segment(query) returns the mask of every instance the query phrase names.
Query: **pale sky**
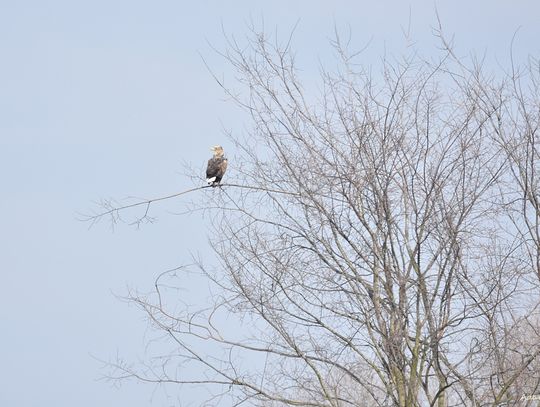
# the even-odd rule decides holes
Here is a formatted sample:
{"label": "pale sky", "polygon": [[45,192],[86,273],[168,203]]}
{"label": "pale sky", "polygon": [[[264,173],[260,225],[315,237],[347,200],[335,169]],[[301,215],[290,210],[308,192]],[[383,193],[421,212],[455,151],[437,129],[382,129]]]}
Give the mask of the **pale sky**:
{"label": "pale sky", "polygon": [[[328,41],[336,27],[352,33],[352,44],[360,48],[371,40],[369,49],[363,54],[367,65],[376,65],[384,52],[399,55],[405,44],[402,33],[408,27],[418,50],[427,55],[436,52],[432,29],[436,22],[436,7],[447,33],[453,34],[459,55],[485,54],[494,71],[507,64],[512,36],[517,32],[514,48],[517,58],[540,57],[540,3],[536,1],[282,1],[25,1],[0,1],[0,190],[0,406],[28,406],[81,407],[190,405],[193,390],[180,392],[174,388],[162,389],[127,381],[119,388],[99,379],[105,373],[93,356],[109,360],[119,354],[134,361],[145,352],[146,327],[141,312],[116,298],[131,288],[150,290],[158,273],[189,261],[190,252],[207,251],[207,233],[199,216],[174,216],[169,211],[182,211],[182,200],[153,207],[158,222],[138,229],[120,225],[113,233],[105,222],[92,228],[76,220],[77,212],[92,210],[94,200],[135,196],[152,197],[181,191],[191,184],[182,176],[182,160],[203,168],[211,145],[222,143],[228,152],[221,128],[242,133],[250,120],[225,99],[203,64],[201,53],[217,73],[230,73],[208,45],[224,46],[222,29],[241,38],[247,33],[246,22],[263,20],[267,30],[288,33],[298,21],[293,43],[305,77],[313,81],[321,63],[332,65],[332,53]],[[187,287],[196,294],[197,286]]]}

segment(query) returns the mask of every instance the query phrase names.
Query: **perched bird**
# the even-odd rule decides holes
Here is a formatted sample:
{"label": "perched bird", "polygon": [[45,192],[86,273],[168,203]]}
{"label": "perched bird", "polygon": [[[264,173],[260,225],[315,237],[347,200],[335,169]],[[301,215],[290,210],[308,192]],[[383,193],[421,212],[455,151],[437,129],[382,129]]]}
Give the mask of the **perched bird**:
{"label": "perched bird", "polygon": [[212,146],[211,151],[213,151],[213,157],[208,161],[208,165],[206,171],[206,180],[208,184],[214,187],[219,184],[227,168],[228,160],[224,156],[224,151],[222,147],[217,145],[213,147]]}

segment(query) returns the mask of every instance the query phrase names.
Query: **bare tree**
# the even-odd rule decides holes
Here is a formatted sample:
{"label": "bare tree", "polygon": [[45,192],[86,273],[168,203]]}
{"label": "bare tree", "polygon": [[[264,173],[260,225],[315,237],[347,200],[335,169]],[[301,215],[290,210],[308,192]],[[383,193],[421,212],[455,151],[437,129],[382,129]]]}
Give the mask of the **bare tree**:
{"label": "bare tree", "polygon": [[[376,406],[476,406],[527,403],[521,396],[536,393],[540,382],[539,298],[540,256],[539,145],[536,134],[540,124],[539,65],[534,60],[521,72],[513,62],[510,74],[488,74],[480,63],[460,61],[442,36],[443,52],[436,62],[414,56],[384,61],[378,74],[357,63],[338,37],[333,44],[341,64],[335,72],[322,71],[319,94],[304,89],[290,44],[271,40],[255,30],[246,45],[229,38],[227,49],[221,55],[237,71],[238,89],[233,90],[215,77],[226,93],[248,114],[252,125],[243,137],[230,137],[238,151],[227,176],[235,182],[204,194],[198,206],[212,215],[212,244],[220,264],[212,269],[198,261],[197,266],[212,283],[213,302],[194,310],[189,304],[179,307],[173,284],[181,285],[184,268],[160,275],[151,294],[130,296],[146,313],[156,330],[166,334],[175,351],[138,368],[116,363],[118,378],[132,377],[156,383],[203,384],[209,395],[208,405]],[[111,207],[108,214],[117,214],[119,208]]]}

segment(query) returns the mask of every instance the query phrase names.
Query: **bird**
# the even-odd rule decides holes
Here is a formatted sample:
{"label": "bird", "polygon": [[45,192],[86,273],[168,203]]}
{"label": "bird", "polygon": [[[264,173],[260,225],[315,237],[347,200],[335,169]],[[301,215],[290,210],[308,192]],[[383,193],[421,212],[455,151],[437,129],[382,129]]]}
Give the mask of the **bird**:
{"label": "bird", "polygon": [[206,171],[206,180],[209,186],[213,187],[218,186],[227,168],[228,160],[224,156],[224,151],[222,147],[218,145],[211,147],[211,151],[213,152],[213,157],[209,159]]}

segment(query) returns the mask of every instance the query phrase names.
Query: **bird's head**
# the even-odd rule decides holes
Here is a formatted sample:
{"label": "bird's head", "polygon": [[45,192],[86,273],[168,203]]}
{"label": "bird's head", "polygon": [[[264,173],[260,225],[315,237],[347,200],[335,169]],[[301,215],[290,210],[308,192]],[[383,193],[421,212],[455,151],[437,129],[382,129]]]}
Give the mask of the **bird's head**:
{"label": "bird's head", "polygon": [[221,157],[224,155],[224,151],[222,147],[218,145],[214,145],[216,146],[211,147],[211,151],[212,151],[214,156],[217,157]]}

